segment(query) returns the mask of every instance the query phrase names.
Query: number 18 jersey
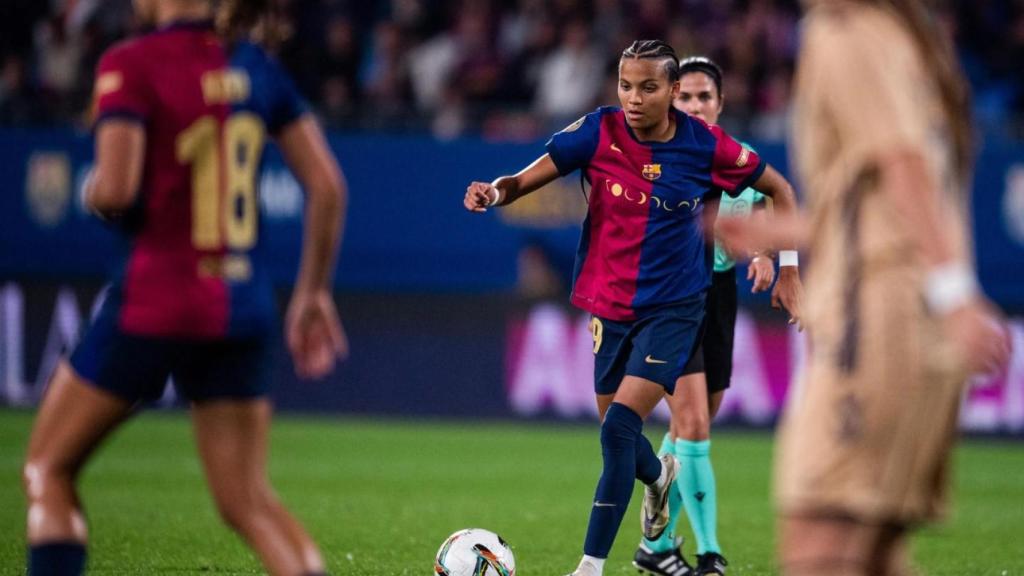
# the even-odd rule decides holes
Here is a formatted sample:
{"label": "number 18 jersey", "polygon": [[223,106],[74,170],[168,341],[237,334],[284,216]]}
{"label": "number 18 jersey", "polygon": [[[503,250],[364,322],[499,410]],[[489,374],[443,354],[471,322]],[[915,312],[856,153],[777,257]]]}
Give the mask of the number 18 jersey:
{"label": "number 18 jersey", "polygon": [[95,89],[97,123],[113,118],[139,122],[145,127],[144,170],[134,212],[139,215],[139,224],[130,233],[128,254],[109,295],[117,309],[117,326],[127,334],[163,337],[210,339],[263,334],[274,325],[276,315],[270,278],[259,257],[260,222],[257,187],[266,139],[305,113],[306,106],[285,72],[256,45],[245,42],[227,44],[214,32],[211,22],[180,22],[110,48],[100,60]]}

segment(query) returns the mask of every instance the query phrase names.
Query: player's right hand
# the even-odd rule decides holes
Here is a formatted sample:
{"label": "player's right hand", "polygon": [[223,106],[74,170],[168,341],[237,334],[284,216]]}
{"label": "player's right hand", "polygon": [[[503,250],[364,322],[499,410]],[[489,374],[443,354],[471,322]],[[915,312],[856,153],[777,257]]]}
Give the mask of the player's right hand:
{"label": "player's right hand", "polygon": [[333,298],[328,290],[309,290],[295,289],[286,314],[285,327],[287,344],[292,357],[296,373],[301,378],[320,378],[332,372],[337,360],[346,358],[348,351],[348,340],[339,318]]}
{"label": "player's right hand", "polygon": [[487,208],[498,195],[498,191],[491,183],[476,182],[472,182],[467,188],[464,198],[464,207],[471,212],[486,212]]}
{"label": "player's right hand", "polygon": [[1010,354],[1010,343],[1007,330],[998,313],[985,299],[977,299],[947,314],[944,320],[944,327],[948,338],[955,344],[962,354],[967,367],[972,374],[991,374],[999,372],[1007,365]]}

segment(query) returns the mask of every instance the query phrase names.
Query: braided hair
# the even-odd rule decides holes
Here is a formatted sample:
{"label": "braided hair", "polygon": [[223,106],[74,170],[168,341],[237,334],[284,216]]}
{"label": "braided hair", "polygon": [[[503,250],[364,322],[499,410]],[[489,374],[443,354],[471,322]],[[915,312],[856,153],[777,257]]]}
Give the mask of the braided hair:
{"label": "braided hair", "polygon": [[670,82],[674,82],[678,80],[680,76],[679,61],[673,48],[668,44],[661,40],[638,40],[634,42],[622,52],[620,60],[629,59],[665,59],[664,69]]}

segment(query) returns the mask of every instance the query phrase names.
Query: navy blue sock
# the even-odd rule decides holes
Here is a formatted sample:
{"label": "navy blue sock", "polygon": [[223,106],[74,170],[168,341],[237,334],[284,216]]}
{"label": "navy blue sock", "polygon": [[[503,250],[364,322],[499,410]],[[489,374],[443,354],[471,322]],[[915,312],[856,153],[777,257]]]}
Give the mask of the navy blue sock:
{"label": "navy blue sock", "polygon": [[[631,496],[637,471],[637,441],[642,435],[643,420],[627,406],[612,402],[601,428],[601,439],[603,462],[603,473],[598,483],[590,518],[583,553],[598,558],[607,558]],[[647,449],[653,453],[648,442]]]}
{"label": "navy blue sock", "polygon": [[638,437],[636,443],[636,478],[645,484],[651,484],[657,481],[661,474],[662,464],[652,446],[646,436],[641,433]]}
{"label": "navy blue sock", "polygon": [[78,576],[83,573],[86,559],[86,549],[83,543],[72,541],[54,542],[31,546],[29,550],[29,565],[27,573],[30,576]]}

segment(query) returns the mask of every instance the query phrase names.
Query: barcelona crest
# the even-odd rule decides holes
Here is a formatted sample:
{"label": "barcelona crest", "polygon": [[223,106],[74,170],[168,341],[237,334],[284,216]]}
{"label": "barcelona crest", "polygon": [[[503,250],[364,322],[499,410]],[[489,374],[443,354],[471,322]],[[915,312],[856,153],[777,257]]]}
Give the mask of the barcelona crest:
{"label": "barcelona crest", "polygon": [[654,180],[658,179],[661,175],[661,164],[644,164],[643,166],[642,173],[643,177],[649,180]]}

